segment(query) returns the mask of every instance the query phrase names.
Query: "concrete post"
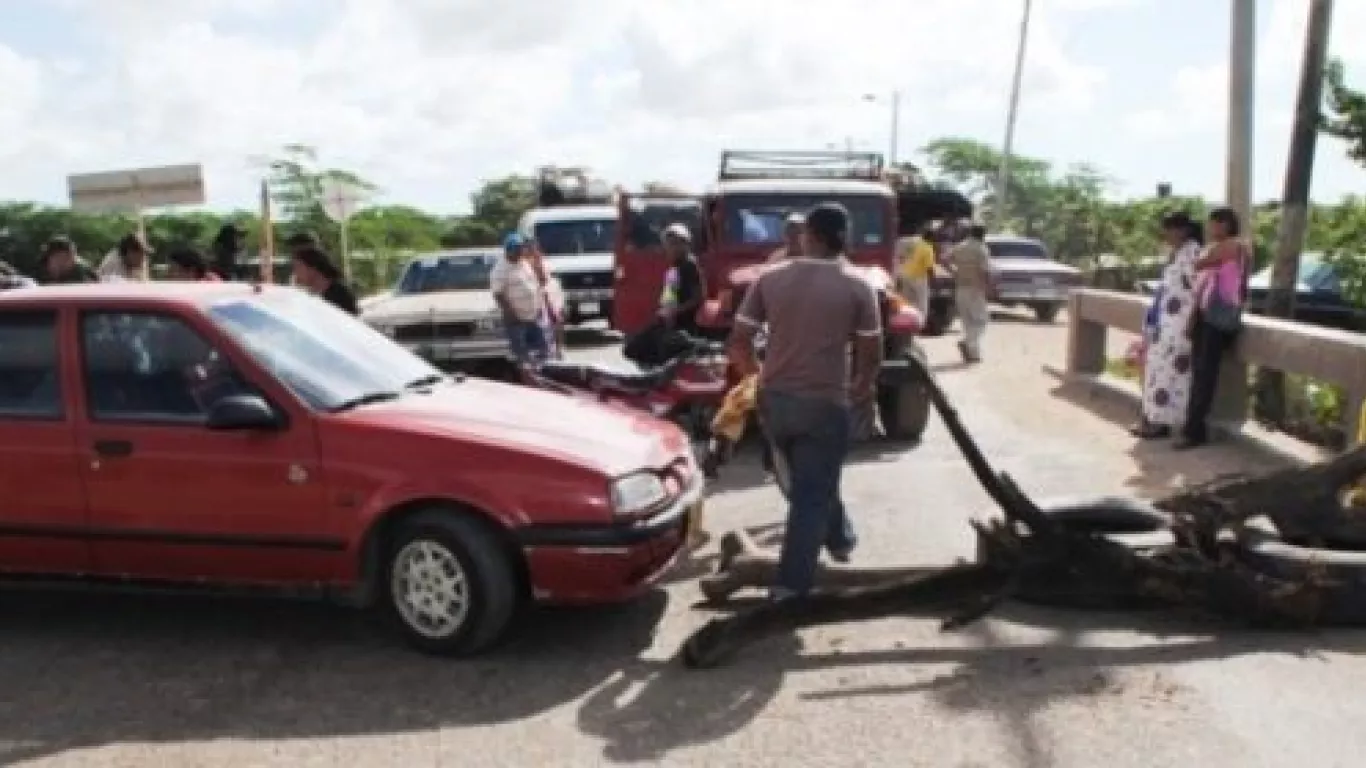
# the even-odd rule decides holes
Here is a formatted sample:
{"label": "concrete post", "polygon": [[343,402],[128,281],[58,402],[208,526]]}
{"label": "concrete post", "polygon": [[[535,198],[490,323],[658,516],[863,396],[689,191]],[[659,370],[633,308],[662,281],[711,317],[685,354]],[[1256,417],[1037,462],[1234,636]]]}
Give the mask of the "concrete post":
{"label": "concrete post", "polygon": [[1069,333],[1066,372],[1069,376],[1076,375],[1098,375],[1106,371],[1106,325],[1085,319],[1081,306],[1084,296],[1083,292],[1077,291],[1070,296],[1068,313],[1069,323],[1068,329]]}

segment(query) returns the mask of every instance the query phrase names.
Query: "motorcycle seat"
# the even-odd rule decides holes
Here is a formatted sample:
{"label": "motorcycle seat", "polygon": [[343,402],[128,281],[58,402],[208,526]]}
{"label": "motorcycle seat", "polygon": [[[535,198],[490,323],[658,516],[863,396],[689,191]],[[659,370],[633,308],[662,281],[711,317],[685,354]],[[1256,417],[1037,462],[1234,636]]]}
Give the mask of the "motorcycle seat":
{"label": "motorcycle seat", "polygon": [[640,394],[658,390],[672,380],[678,366],[668,365],[645,371],[602,364],[585,364],[551,361],[542,364],[538,370],[539,374],[550,381],[581,389],[604,390],[628,394]]}

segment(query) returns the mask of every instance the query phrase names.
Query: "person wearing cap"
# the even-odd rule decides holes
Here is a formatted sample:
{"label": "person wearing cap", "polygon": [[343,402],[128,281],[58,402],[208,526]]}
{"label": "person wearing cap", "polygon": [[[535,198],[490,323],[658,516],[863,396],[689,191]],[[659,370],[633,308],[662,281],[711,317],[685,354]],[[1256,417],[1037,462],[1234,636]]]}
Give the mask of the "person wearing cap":
{"label": "person wearing cap", "polygon": [[784,246],[771,254],[766,261],[767,264],[774,264],[789,259],[802,258],[802,234],[805,224],[805,216],[798,212],[792,212],[786,218],[784,224]]}
{"label": "person wearing cap", "polygon": [[526,239],[518,233],[509,233],[504,240],[504,256],[494,267],[490,275],[490,290],[502,313],[504,329],[507,336],[511,353],[517,361],[524,363],[549,357],[549,343],[541,323],[543,302],[542,286],[528,257]]}
{"label": "person wearing cap", "polygon": [[[851,408],[872,401],[882,357],[882,331],[877,299],[869,282],[844,258],[849,233],[849,214],[842,205],[826,203],[816,206],[806,217],[802,258],[779,263],[764,271],[747,293],[737,313],[730,343],[730,357],[742,377],[759,372],[759,417],[774,449],[786,460],[792,480],[786,526],[773,598],[805,595],[812,587],[821,548],[825,548],[835,561],[847,561],[857,541],[840,497],[840,478],[854,428]],[[767,325],[768,343],[762,368],[755,356],[754,336]]]}
{"label": "person wearing cap", "polygon": [[967,237],[949,250],[947,260],[955,280],[955,308],[963,326],[964,338],[957,343],[964,362],[973,363],[981,362],[981,342],[989,322],[989,311],[987,295],[990,279],[990,255],[985,243],[986,228],[980,224],[973,224],[967,228]]}
{"label": "person wearing cap", "polygon": [[359,307],[355,294],[346,286],[341,272],[327,254],[319,248],[303,248],[291,253],[293,274],[295,284],[339,309],[352,315],[359,315]]}
{"label": "person wearing cap", "polygon": [[695,334],[698,330],[696,315],[705,297],[705,291],[700,269],[692,253],[692,233],[685,224],[677,222],[666,227],[661,236],[664,251],[671,264],[665,275],[657,313],[653,322],[626,341],[623,347],[623,356],[642,367],[654,367],[666,363],[678,334]]}
{"label": "person wearing cap", "polygon": [[107,254],[97,270],[100,280],[107,282],[132,281],[144,282],[149,280],[147,259],[154,252],[141,234],[135,232],[126,235],[120,239],[114,250]]}
{"label": "person wearing cap", "polygon": [[903,295],[912,306],[920,312],[922,318],[928,315],[930,295],[930,281],[936,262],[935,248],[931,241],[933,234],[932,230],[927,224],[918,234],[908,239],[899,253],[899,282]]}
{"label": "person wearing cap", "polygon": [[45,245],[40,262],[39,283],[45,285],[98,282],[100,278],[84,262],[79,259],[76,247],[70,239],[64,236],[57,236],[50,239]]}
{"label": "person wearing cap", "polygon": [[208,269],[208,259],[199,249],[192,246],[185,246],[172,250],[168,256],[167,278],[174,281],[213,282],[221,282],[221,278]]}

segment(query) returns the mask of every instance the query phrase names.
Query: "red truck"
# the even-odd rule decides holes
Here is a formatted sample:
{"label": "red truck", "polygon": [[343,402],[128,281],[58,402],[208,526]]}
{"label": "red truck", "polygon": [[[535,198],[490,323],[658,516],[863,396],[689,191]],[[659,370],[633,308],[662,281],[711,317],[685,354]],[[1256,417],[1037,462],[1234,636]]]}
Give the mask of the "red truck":
{"label": "red truck", "polygon": [[686,437],[676,426],[637,412],[487,380],[446,376],[393,341],[322,301],[292,289],[232,284],[124,283],[12,290],[0,294],[0,573],[198,585],[315,588],[383,609],[414,645],[431,652],[465,654],[486,648],[505,634],[520,606],[531,600],[572,603],[622,601],[649,589],[677,558],[702,499],[703,482]]}
{"label": "red truck", "polygon": [[654,315],[667,266],[659,234],[672,222],[689,226],[709,293],[698,320],[719,338],[727,333],[739,303],[771,254],[782,246],[783,223],[788,213],[803,212],[822,202],[838,202],[848,209],[851,219],[848,259],[862,268],[879,294],[886,334],[878,401],[883,425],[890,438],[914,441],[920,438],[928,417],[928,401],[922,387],[915,384],[908,375],[908,356],[924,354],[913,341],[922,321],[895,292],[891,275],[895,275],[901,197],[887,180],[880,153],[727,151],[723,153],[716,184],[701,196],[624,194],[620,196],[615,278],[615,327],[628,334],[643,328]]}

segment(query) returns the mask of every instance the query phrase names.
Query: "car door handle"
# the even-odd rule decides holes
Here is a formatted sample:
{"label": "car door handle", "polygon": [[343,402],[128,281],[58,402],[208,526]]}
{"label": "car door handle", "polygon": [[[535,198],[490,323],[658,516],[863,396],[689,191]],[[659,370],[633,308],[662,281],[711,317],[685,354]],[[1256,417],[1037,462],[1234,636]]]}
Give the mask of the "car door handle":
{"label": "car door handle", "polygon": [[131,456],[134,450],[133,442],[123,440],[98,440],[93,445],[94,451],[97,456],[104,458],[119,458]]}

